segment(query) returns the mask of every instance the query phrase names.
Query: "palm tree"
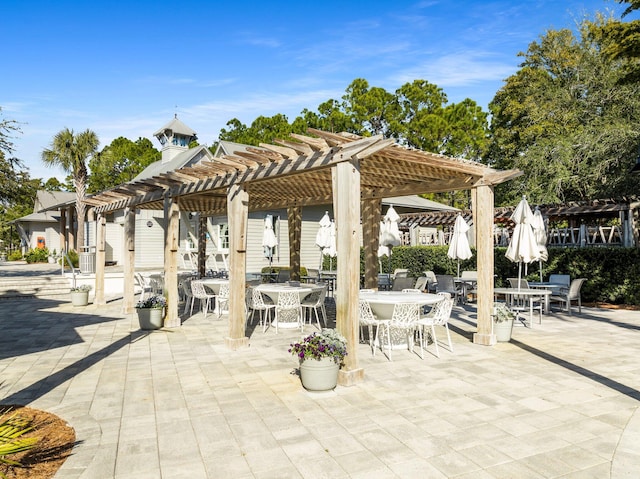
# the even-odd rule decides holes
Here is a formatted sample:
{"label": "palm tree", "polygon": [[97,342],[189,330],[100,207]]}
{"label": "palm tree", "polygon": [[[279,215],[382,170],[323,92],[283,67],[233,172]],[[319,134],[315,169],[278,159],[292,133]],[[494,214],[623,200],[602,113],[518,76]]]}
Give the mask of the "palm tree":
{"label": "palm tree", "polygon": [[42,161],[48,166],[60,166],[65,171],[72,175],[76,194],[76,210],[78,223],[77,242],[78,247],[84,246],[84,226],[86,206],[84,201],[88,174],[86,162],[89,157],[96,154],[99,143],[99,139],[95,133],[88,129],[76,135],[73,131],[66,128],[55,135],[50,149],[45,149],[42,154]]}

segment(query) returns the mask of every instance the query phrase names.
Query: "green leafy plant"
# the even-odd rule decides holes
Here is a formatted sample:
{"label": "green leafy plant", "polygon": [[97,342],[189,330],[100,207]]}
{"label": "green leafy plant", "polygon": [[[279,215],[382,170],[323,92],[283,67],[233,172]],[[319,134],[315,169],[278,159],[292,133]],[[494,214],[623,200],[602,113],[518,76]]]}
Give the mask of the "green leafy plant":
{"label": "green leafy plant", "polygon": [[315,332],[303,339],[302,342],[290,344],[291,348],[287,351],[296,356],[302,361],[306,359],[314,359],[318,360],[325,357],[332,358],[337,364],[341,364],[347,354],[347,343],[345,338],[334,329],[325,328],[320,332]]}
{"label": "green leafy plant", "polygon": [[71,293],[72,292],[87,292],[91,290],[92,288],[92,286],[87,284],[83,284],[78,286],[70,288]]}
{"label": "green leafy plant", "polygon": [[26,263],[44,263],[48,261],[49,251],[47,248],[37,248],[35,249],[30,249],[25,256]]}
{"label": "green leafy plant", "polygon": [[141,309],[161,309],[166,307],[167,303],[166,298],[161,295],[153,295],[141,301],[138,301],[135,307]]}
{"label": "green leafy plant", "polygon": [[[20,462],[10,459],[8,456],[32,449],[40,439],[36,437],[23,438],[22,436],[33,429],[29,420],[17,414],[7,415],[7,413],[0,415],[0,464],[4,464],[12,466],[20,466]],[[7,478],[1,472],[0,477]]]}
{"label": "green leafy plant", "polygon": [[8,259],[10,261],[18,261],[23,259],[23,256],[21,251],[19,250],[15,250],[9,254]]}
{"label": "green leafy plant", "polygon": [[509,308],[505,303],[498,302],[494,302],[494,313],[493,317],[495,322],[502,322],[515,319],[516,313]]}

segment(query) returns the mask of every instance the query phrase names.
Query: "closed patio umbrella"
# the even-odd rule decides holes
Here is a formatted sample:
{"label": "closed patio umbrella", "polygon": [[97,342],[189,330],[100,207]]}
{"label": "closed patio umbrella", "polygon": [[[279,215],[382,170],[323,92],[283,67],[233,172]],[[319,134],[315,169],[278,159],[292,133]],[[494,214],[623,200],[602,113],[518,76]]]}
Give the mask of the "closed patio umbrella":
{"label": "closed patio umbrella", "polygon": [[540,258],[540,251],[532,228],[533,214],[525,197],[524,196],[513,212],[511,219],[515,224],[513,234],[505,255],[510,261],[518,263],[518,285],[520,288],[520,280],[522,276],[522,263],[528,264]]}
{"label": "closed patio umbrella", "polygon": [[271,267],[273,256],[273,248],[278,245],[278,242],[273,229],[273,219],[272,215],[268,215],[265,217],[262,244],[264,251],[265,256],[269,258],[269,266]]}
{"label": "closed patio umbrella", "polygon": [[548,251],[546,247],[547,239],[547,234],[544,220],[540,210],[537,206],[534,211],[532,225],[534,233],[540,254],[539,261],[540,277],[540,281],[543,282],[542,266],[542,262],[548,260]]}
{"label": "closed patio umbrella", "polygon": [[330,259],[330,271],[332,270],[333,258],[337,255],[336,232],[335,224],[334,220],[331,220],[329,230],[329,239],[328,246],[323,250],[323,254],[329,255]]}
{"label": "closed patio umbrella", "polygon": [[384,217],[383,224],[384,222],[384,231],[382,231],[380,244],[384,247],[388,248],[389,264],[389,270],[391,273],[391,257],[392,247],[401,245],[401,238],[398,224],[399,216],[391,204]]}
{"label": "closed patio umbrella", "polygon": [[458,277],[460,277],[460,259],[465,260],[472,257],[472,253],[469,244],[467,233],[469,231],[470,227],[463,218],[461,214],[458,214],[454,224],[454,228],[447,255],[451,258],[457,260]]}
{"label": "closed patio umbrella", "polygon": [[315,243],[320,249],[320,261],[319,270],[322,270],[322,262],[324,250],[331,247],[331,231],[332,223],[328,212],[326,212],[322,218],[319,223],[319,228],[317,232],[316,237]]}

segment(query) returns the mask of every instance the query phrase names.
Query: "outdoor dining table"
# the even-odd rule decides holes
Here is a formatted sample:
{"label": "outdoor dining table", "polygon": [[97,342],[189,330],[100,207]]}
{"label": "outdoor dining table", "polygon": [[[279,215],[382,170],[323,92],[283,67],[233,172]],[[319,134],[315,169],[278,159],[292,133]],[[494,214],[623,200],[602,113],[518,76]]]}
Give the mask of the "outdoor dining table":
{"label": "outdoor dining table", "polygon": [[[542,297],[546,306],[549,302],[549,297],[552,293],[552,291],[547,289],[529,288],[494,288],[494,296],[503,295],[507,298],[507,303],[512,304],[515,296],[523,296],[527,298],[529,305],[529,327],[532,327],[533,321],[533,303],[537,297]],[[548,310],[544,310],[545,314]]]}

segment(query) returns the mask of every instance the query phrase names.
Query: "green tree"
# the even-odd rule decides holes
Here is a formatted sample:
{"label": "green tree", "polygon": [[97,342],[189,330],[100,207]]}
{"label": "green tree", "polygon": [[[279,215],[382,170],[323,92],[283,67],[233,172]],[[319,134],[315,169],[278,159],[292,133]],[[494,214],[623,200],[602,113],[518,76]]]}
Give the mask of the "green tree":
{"label": "green tree", "polygon": [[[0,118],[0,151],[8,154],[12,153],[14,148],[12,140],[14,134],[21,132],[18,122],[14,120],[9,120],[4,118]],[[2,107],[0,107],[0,115],[2,112]]]}
{"label": "green tree", "polygon": [[88,193],[96,193],[130,181],[150,164],[161,159],[161,153],[155,148],[150,140],[146,138],[139,138],[135,142],[123,137],[118,137],[89,160],[88,164],[90,172],[87,188]]}
{"label": "green tree", "polygon": [[[624,64],[603,54],[606,43],[590,34],[594,24],[586,19],[581,25],[579,39],[569,30],[549,31],[537,41],[530,45],[518,72],[507,79],[490,104],[492,116],[492,142],[486,157],[488,162],[499,168],[518,168],[524,171],[525,175],[496,189],[496,204],[514,204],[522,194],[527,194],[533,203],[551,203],[617,196],[635,193],[637,186],[627,173],[636,157],[640,131],[640,93],[638,84],[619,85],[619,80],[624,73]],[[599,17],[599,27],[609,21]]]}
{"label": "green tree", "polygon": [[227,129],[223,128],[219,135],[219,139],[225,141],[230,141],[243,144],[256,146],[260,143],[272,143],[276,139],[288,139],[291,132],[301,133],[305,131],[306,127],[298,122],[295,129],[293,125],[289,124],[286,116],[282,114],[277,114],[271,117],[260,116],[253,121],[250,127],[248,127],[235,118],[226,123]]}
{"label": "green tree", "polygon": [[96,154],[99,143],[97,135],[92,131],[88,129],[76,135],[73,131],[66,128],[55,135],[50,148],[43,151],[41,160],[48,166],[59,166],[72,175],[76,194],[76,210],[78,222],[77,240],[80,247],[84,246],[84,226],[86,209],[85,198],[88,173],[86,160]]}
{"label": "green tree", "polygon": [[[608,41],[602,51],[613,60],[622,59],[627,60],[624,64],[624,72],[620,79],[620,83],[631,83],[640,81],[640,20],[634,20],[629,22],[615,21],[607,22],[592,30],[592,34],[596,37],[603,35]],[[618,3],[629,5],[623,13],[623,18],[635,11],[640,9],[640,0],[618,0]]]}

